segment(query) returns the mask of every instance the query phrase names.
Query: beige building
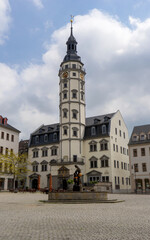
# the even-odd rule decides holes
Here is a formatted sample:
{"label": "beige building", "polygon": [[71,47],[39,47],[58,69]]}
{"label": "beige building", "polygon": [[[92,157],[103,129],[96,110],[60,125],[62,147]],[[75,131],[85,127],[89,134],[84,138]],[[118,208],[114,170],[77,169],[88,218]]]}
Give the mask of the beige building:
{"label": "beige building", "polygon": [[129,157],[130,161],[131,177],[131,188],[133,192],[150,192],[150,125],[144,125],[142,126],[138,126],[134,127],[129,143]]}
{"label": "beige building", "polygon": [[[0,154],[5,154],[9,151],[11,151],[16,154],[18,153],[19,139],[19,135],[20,131],[8,124],[8,119],[1,116],[0,117]],[[4,190],[11,189],[13,185],[13,177],[12,175],[7,173],[8,169],[3,165],[1,163],[0,168],[0,189]]]}
{"label": "beige building", "polygon": [[67,43],[67,53],[63,61],[60,66],[59,73],[59,80],[60,98],[59,111],[60,123],[39,127],[35,132],[31,134],[29,146],[29,159],[32,163],[31,170],[34,172],[28,176],[28,186],[31,188],[43,188],[49,186],[49,177],[51,172],[52,176],[53,188],[58,189],[60,188],[67,189],[67,180],[71,178],[72,180],[76,164],[82,171],[82,183],[86,185],[90,184],[92,182],[110,182],[113,191],[120,190],[126,191],[130,189],[130,179],[128,150],[128,132],[123,119],[119,111],[109,114],[87,118],[85,118],[85,70],[81,61],[81,59],[77,54],[77,42],[73,35],[72,22],[71,24],[71,33]]}

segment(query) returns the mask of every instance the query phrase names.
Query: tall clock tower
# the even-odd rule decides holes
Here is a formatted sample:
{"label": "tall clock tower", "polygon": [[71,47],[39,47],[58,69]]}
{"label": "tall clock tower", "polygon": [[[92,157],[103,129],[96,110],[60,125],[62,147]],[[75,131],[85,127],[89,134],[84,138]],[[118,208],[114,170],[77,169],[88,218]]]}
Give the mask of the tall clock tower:
{"label": "tall clock tower", "polygon": [[85,71],[83,68],[83,64],[80,57],[77,53],[77,42],[73,34],[72,19],[71,22],[71,29],[70,36],[66,42],[67,48],[67,53],[63,61],[60,66],[59,75],[60,80],[59,84],[60,90],[60,103],[59,107],[60,115],[60,158],[62,162],[77,162],[77,163],[82,161],[83,151],[83,140],[85,128]]}

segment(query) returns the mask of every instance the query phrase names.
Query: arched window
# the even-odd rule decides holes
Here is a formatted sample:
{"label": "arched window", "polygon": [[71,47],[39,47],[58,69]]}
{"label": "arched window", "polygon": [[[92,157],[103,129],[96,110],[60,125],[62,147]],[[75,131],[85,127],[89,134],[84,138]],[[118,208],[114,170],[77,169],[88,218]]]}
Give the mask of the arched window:
{"label": "arched window", "polygon": [[53,140],[57,140],[57,133],[54,133],[53,136]]}
{"label": "arched window", "polygon": [[48,135],[46,133],[44,136],[44,142],[47,142],[48,140]]}
{"label": "arched window", "polygon": [[102,134],[106,134],[106,125],[102,125]]}
{"label": "arched window", "polygon": [[35,143],[39,143],[39,136],[36,136],[35,139]]}
{"label": "arched window", "polygon": [[91,129],[91,134],[92,136],[96,135],[96,131],[95,126],[92,126]]}

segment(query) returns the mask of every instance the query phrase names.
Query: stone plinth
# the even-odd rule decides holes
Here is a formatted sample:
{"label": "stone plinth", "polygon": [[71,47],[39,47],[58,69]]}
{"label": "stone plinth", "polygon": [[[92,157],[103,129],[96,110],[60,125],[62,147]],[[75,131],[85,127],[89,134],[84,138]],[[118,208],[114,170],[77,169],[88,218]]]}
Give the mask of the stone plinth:
{"label": "stone plinth", "polygon": [[100,201],[107,201],[108,199],[107,193],[105,192],[50,192],[48,196],[48,200],[51,201],[91,201],[95,202]]}

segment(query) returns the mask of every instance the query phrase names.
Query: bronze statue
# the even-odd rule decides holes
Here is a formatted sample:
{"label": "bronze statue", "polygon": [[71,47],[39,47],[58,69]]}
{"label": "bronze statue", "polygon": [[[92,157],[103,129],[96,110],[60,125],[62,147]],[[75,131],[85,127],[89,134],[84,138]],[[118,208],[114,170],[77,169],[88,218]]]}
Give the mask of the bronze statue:
{"label": "bronze statue", "polygon": [[80,168],[76,165],[74,166],[77,168],[74,174],[74,182],[73,191],[80,191],[81,179],[81,175],[82,177]]}

